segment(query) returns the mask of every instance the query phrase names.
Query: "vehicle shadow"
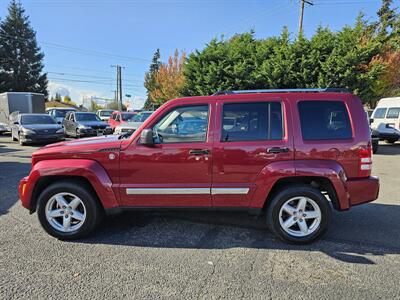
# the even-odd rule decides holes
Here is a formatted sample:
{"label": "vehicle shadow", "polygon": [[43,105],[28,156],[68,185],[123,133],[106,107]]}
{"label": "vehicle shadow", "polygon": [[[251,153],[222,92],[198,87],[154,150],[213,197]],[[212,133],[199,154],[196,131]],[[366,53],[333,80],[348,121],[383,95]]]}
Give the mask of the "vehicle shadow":
{"label": "vehicle shadow", "polygon": [[375,155],[400,155],[400,143],[398,142],[394,144],[389,144],[384,142],[380,142],[379,144],[378,151]]}
{"label": "vehicle shadow", "polygon": [[357,264],[375,264],[371,256],[381,256],[389,254],[400,254],[400,241],[396,237],[400,231],[400,225],[394,221],[396,216],[400,214],[400,205],[368,204],[343,213],[335,213],[330,229],[322,239],[314,243],[306,245],[290,245],[275,239],[265,226],[265,215],[259,218],[249,217],[248,213],[229,212],[129,212],[105,220],[95,234],[88,238],[76,242],[94,244],[105,244],[142,247],[175,248],[206,249],[248,248],[265,249],[278,249],[298,251],[318,251],[343,262]]}
{"label": "vehicle shadow", "polygon": [[7,214],[10,208],[19,200],[18,193],[18,189],[19,179],[29,174],[31,167],[31,163],[14,162],[0,162],[0,182],[1,186],[0,191],[0,217],[5,214]]}

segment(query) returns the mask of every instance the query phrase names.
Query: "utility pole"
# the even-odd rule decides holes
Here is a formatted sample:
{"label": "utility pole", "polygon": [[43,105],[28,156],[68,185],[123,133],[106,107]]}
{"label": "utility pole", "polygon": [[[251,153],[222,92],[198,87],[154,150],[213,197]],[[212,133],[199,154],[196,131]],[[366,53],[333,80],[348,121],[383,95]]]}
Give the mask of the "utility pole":
{"label": "utility pole", "polygon": [[119,112],[120,111],[122,111],[122,81],[121,70],[123,68],[119,65],[113,65],[110,67],[115,67],[117,72],[116,73],[116,87],[117,85],[116,95],[115,97]]}
{"label": "utility pole", "polygon": [[311,1],[305,0],[300,0],[300,10],[299,25],[299,29],[298,34],[299,36],[302,32],[303,28],[303,20],[305,4],[314,5]]}

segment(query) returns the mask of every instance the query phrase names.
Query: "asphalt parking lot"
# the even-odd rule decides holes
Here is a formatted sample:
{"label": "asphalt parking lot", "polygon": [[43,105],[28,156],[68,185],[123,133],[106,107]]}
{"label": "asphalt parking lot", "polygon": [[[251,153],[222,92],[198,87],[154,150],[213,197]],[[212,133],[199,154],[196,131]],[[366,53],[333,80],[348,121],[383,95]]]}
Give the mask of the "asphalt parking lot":
{"label": "asphalt parking lot", "polygon": [[290,246],[276,240],[266,229],[262,219],[254,219],[242,213],[143,213],[127,213],[105,221],[90,238],[74,242],[62,242],[47,235],[40,227],[36,214],[30,215],[18,202],[17,187],[19,179],[30,172],[30,155],[37,147],[21,147],[8,136],[0,136],[0,299],[87,298],[132,298],[214,299],[218,298],[237,299],[280,299],[305,298],[400,299],[400,143],[393,145],[381,144],[378,155],[374,155],[374,174],[381,177],[381,190],[379,199],[372,203],[354,208],[347,212],[335,213],[330,229],[322,240],[308,246]]}

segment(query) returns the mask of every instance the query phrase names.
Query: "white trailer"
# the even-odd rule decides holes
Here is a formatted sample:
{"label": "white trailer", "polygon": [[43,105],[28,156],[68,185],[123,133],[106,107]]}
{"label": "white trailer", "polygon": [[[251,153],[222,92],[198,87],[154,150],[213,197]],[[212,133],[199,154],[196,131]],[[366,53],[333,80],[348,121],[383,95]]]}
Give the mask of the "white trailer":
{"label": "white trailer", "polygon": [[45,113],[45,104],[44,95],[39,93],[21,92],[7,92],[0,94],[0,133],[10,130],[9,124],[10,120],[9,117],[13,112],[26,113]]}

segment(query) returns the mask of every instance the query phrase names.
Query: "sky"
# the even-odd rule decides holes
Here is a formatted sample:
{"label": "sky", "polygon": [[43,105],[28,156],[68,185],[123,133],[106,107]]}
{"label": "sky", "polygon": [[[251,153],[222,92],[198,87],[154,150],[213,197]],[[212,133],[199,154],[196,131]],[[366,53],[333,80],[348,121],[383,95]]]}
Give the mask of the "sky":
{"label": "sky", "polygon": [[[122,65],[123,93],[124,99],[129,100],[136,109],[142,107],[147,92],[143,86],[144,73],[148,70],[154,51],[159,48],[161,52],[161,60],[165,62],[175,49],[184,50],[189,53],[197,49],[201,51],[212,38],[224,36],[228,38],[235,34],[255,29],[257,39],[280,34],[284,25],[295,36],[298,29],[299,7],[299,0],[21,0],[32,26],[37,33],[37,39],[44,54],[45,71],[48,72],[50,94],[70,95],[75,102],[82,103],[82,99],[93,96],[110,99],[114,98],[116,70],[111,65]],[[313,0],[314,5],[306,5],[304,17],[304,33],[310,37],[319,25],[328,26],[333,30],[340,30],[343,26],[353,24],[359,12],[363,12],[367,19],[374,20],[382,0]],[[7,15],[8,0],[0,0],[0,20]],[[395,0],[394,5],[400,7],[400,0]],[[125,94],[132,95],[129,99]]]}

